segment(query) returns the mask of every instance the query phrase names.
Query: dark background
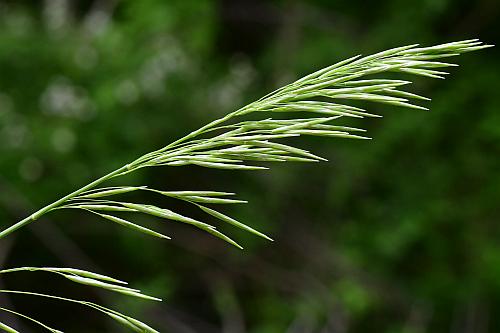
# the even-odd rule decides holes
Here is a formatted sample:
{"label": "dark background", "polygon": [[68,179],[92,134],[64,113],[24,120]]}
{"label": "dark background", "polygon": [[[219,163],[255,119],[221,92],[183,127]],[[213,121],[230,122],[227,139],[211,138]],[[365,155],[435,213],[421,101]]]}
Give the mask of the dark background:
{"label": "dark background", "polygon": [[[292,333],[325,332],[500,332],[500,148],[499,47],[459,57],[448,81],[413,78],[412,91],[432,97],[430,113],[370,104],[370,110],[384,114],[384,119],[363,119],[349,123],[368,129],[373,141],[309,139],[302,143],[331,162],[318,164],[277,164],[269,172],[226,172],[192,167],[143,170],[130,176],[119,185],[142,184],[166,190],[202,189],[235,191],[250,204],[226,208],[225,212],[275,238],[274,244],[226,226],[219,226],[246,247],[242,252],[193,228],[140,216],[133,221],[157,228],[174,237],[172,241],[161,241],[122,229],[81,212],[56,212],[0,241],[0,266],[64,266],[84,268],[111,274],[165,300],[158,305],[79,286],[42,273],[22,273],[3,277],[2,286],[95,300],[137,316],[163,332]],[[0,1],[0,227],[7,227],[40,207],[151,150],[156,149],[302,75],[359,53],[367,54],[392,47],[415,43],[427,45],[477,37],[490,44],[499,43],[500,2],[495,0],[349,1],[310,1],[90,0]],[[1,294],[0,302],[68,332],[122,332],[122,328],[98,313],[62,303]],[[8,321],[24,332],[39,332],[39,328],[9,317]]]}

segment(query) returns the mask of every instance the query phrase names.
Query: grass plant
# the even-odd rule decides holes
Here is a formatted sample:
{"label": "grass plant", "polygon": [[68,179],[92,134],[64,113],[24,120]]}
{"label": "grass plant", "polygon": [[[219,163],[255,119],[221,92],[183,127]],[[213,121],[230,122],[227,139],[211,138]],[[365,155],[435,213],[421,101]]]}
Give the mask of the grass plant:
{"label": "grass plant", "polygon": [[[266,170],[271,162],[319,162],[327,159],[288,143],[301,136],[321,136],[334,138],[369,139],[363,129],[344,126],[338,122],[346,117],[355,118],[381,117],[375,114],[346,102],[360,100],[422,110],[428,109],[414,102],[430,99],[402,89],[411,81],[389,78],[385,74],[392,72],[442,79],[448,74],[441,68],[457,66],[452,63],[441,61],[461,54],[490,47],[474,39],[427,47],[420,47],[416,44],[395,48],[367,56],[356,56],[319,70],[268,94],[260,99],[222,117],[157,150],[145,154],[136,159],[42,208],[31,215],[0,232],[0,238],[4,238],[20,228],[40,220],[44,215],[62,209],[76,209],[96,215],[105,220],[157,238],[170,239],[171,235],[166,235],[133,222],[133,214],[144,214],[167,220],[188,224],[242,249],[240,244],[208,222],[197,220],[166,208],[140,202],[130,202],[119,199],[122,194],[138,191],[148,191],[157,195],[187,202],[207,215],[268,240],[272,240],[269,236],[221,212],[219,207],[228,204],[238,204],[247,202],[233,198],[235,194],[215,190],[199,189],[179,191],[127,185],[111,187],[102,186],[108,181],[148,167],[180,167],[188,165],[229,170]],[[14,274],[24,271],[54,274],[77,283],[147,300],[160,301],[156,298],[144,294],[139,290],[127,287],[125,282],[103,275],[79,269],[42,267],[24,267],[1,270],[0,274]],[[136,332],[158,332],[146,324],[123,314],[94,303],[57,296],[24,291],[0,290],[0,293],[18,294],[55,299],[79,304],[91,308],[108,316]],[[30,320],[51,332],[61,332],[25,315],[10,309],[0,308],[0,312],[6,312]],[[0,322],[0,329],[7,332],[18,332],[6,324]]]}

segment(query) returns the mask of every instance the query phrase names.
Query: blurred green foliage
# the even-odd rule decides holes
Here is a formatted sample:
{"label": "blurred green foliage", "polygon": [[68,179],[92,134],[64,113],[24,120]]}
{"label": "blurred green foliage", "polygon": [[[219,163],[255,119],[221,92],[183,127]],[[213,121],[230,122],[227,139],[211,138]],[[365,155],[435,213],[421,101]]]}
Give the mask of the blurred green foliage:
{"label": "blurred green foliage", "polygon": [[[373,111],[385,114],[383,119],[352,121],[355,125],[369,129],[373,142],[310,139],[303,144],[331,160],[327,163],[312,165],[278,165],[270,172],[231,172],[206,170],[193,167],[149,170],[130,176],[130,183],[149,184],[162,189],[210,189],[234,191],[251,203],[231,209],[233,216],[271,235],[276,241],[271,243],[228,229],[247,248],[241,252],[190,228],[139,217],[144,224],[155,223],[175,239],[164,243],[103,223],[94,217],[78,213],[55,213],[0,243],[0,266],[42,265],[75,266],[110,273],[166,300],[160,306],[73,286],[43,275],[18,275],[0,282],[4,285],[100,300],[146,320],[163,332],[229,332],[233,333],[316,332],[499,332],[500,328],[500,178],[499,49],[495,48],[457,58],[461,66],[444,82],[416,79],[415,91],[433,98],[429,113],[382,106],[369,106]],[[390,0],[373,2],[209,0],[102,0],[86,1],[0,1],[0,222],[2,228],[29,214],[33,210],[148,151],[161,146],[299,76],[358,53],[368,53],[411,43],[431,44],[476,37],[494,45],[499,36],[500,2],[492,0],[467,1],[429,0],[412,3]],[[83,309],[19,296],[0,300],[68,332],[116,332],[121,329],[107,319]],[[23,332],[35,331],[28,323],[15,322]]]}

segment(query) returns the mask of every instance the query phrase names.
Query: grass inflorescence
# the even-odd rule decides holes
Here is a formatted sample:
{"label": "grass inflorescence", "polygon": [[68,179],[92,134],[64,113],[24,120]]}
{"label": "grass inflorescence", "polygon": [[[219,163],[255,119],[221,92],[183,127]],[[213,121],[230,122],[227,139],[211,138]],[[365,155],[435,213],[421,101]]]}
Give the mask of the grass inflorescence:
{"label": "grass inflorescence", "polygon": [[[143,203],[124,201],[115,198],[128,192],[145,191],[186,202],[205,213],[207,217],[227,223],[268,240],[273,240],[268,236],[212,207],[247,202],[233,198],[234,193],[230,193],[213,190],[175,190],[155,189],[144,186],[134,186],[100,187],[104,182],[147,167],[180,167],[188,165],[229,170],[266,170],[271,162],[318,162],[327,160],[311,152],[281,141],[302,136],[320,136],[334,138],[369,139],[363,129],[343,126],[338,122],[343,118],[380,117],[366,110],[346,103],[350,101],[366,101],[422,110],[428,109],[416,103],[430,100],[423,96],[404,90],[412,82],[398,79],[388,79],[384,74],[392,72],[442,79],[447,75],[441,68],[457,66],[441,60],[465,53],[491,47],[474,39],[421,48],[416,44],[395,48],[364,57],[356,56],[317,71],[272,92],[258,100],[209,123],[166,146],[146,154],[52,203],[8,228],[0,232],[2,238],[52,211],[62,209],[76,209],[92,213],[109,222],[152,236],[170,240],[170,235],[141,226],[118,214],[144,214],[167,220],[188,224],[223,240],[239,248],[243,247],[209,223],[192,218],[166,208]],[[148,300],[160,300],[127,287],[124,282],[99,274],[71,268],[48,268],[24,267],[0,271],[4,274],[22,271],[38,271],[56,274],[77,283]],[[136,332],[158,332],[152,328],[135,319],[93,303],[56,296],[22,291],[0,290],[0,293],[11,293],[43,297],[81,304],[105,314]],[[0,308],[0,312],[9,312],[34,322],[52,332],[60,332],[22,314],[6,308]],[[18,332],[1,321],[0,330],[8,332]],[[255,120],[248,120],[250,114]]]}

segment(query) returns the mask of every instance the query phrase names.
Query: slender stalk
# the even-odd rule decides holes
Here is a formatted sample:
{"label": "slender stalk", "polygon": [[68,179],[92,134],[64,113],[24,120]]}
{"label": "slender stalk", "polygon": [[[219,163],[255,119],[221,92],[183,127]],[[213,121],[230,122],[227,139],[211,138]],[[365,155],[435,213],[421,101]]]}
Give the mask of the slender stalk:
{"label": "slender stalk", "polygon": [[[23,314],[10,309],[0,307],[0,311],[8,312],[14,315],[24,318],[37,324],[51,332],[56,333],[63,333],[62,331],[58,330],[57,330],[46,325],[41,322]],[[10,332],[12,331],[8,331],[6,332]],[[1,325],[0,327],[1,329]]]}
{"label": "slender stalk", "polygon": [[126,165],[104,176],[99,178],[83,187],[71,193],[48,205],[40,209],[31,215],[27,217],[13,225],[0,232],[0,239],[25,226],[35,221],[42,216],[51,210],[55,208],[86,191],[91,189],[109,179],[127,170],[129,165]]}

